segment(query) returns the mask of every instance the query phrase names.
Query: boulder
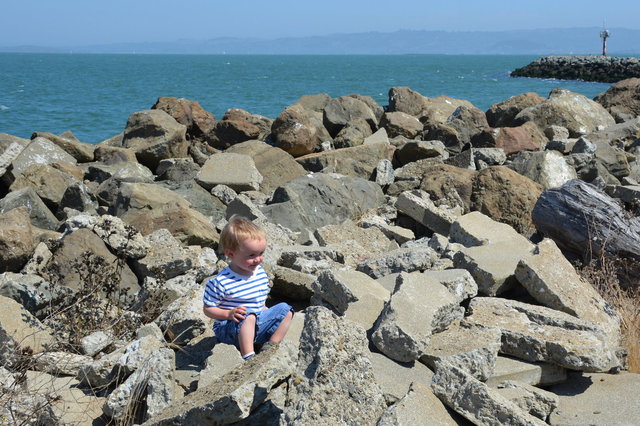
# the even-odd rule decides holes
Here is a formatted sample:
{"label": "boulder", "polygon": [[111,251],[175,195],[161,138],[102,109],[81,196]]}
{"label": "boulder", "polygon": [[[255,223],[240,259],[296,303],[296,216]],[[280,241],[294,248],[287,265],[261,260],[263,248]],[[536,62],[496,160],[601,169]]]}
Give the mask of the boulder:
{"label": "boulder", "polygon": [[156,172],[158,176],[158,180],[166,180],[176,182],[190,181],[195,179],[201,167],[190,158],[171,158],[162,160],[159,163]]}
{"label": "boulder", "polygon": [[513,127],[505,127],[486,129],[475,135],[471,143],[475,147],[489,147],[502,148],[505,152],[508,155],[523,151],[540,151],[547,143],[548,139],[538,127],[532,122],[527,122],[519,126]]}
{"label": "boulder", "polygon": [[273,147],[262,141],[253,140],[236,144],[226,150],[225,153],[231,153],[247,155],[253,159],[255,166],[263,179],[258,189],[266,194],[269,194],[278,187],[296,178],[306,174],[304,168],[297,163],[291,155],[281,149]]}
{"label": "boulder", "polygon": [[[263,213],[269,218],[271,222],[278,223],[294,231],[299,231],[306,228],[315,229],[325,225],[340,223],[347,219],[356,220],[366,212],[379,206],[383,203],[384,197],[380,187],[376,184],[363,179],[334,174],[318,173],[297,178],[276,189],[268,205],[263,208]],[[330,199],[325,194],[331,194]]]}
{"label": "boulder", "polygon": [[438,207],[431,201],[428,193],[421,190],[416,190],[412,191],[404,191],[397,199],[395,205],[399,212],[405,214],[434,232],[444,235],[448,235],[450,226],[458,217],[459,210],[447,209],[446,206]]}
{"label": "boulder", "polygon": [[212,137],[212,134],[216,125],[216,120],[214,115],[204,110],[198,102],[189,100],[184,98],[166,97],[159,97],[152,109],[162,110],[174,118],[179,123],[186,126],[186,135],[187,139],[208,140]]}
{"label": "boulder", "polygon": [[506,223],[524,235],[532,234],[533,228],[531,213],[542,191],[542,186],[504,166],[495,166],[480,171],[474,179],[471,200],[471,210],[482,212],[498,222]]}
{"label": "boulder", "polygon": [[[93,291],[99,291],[103,294],[109,296],[125,305],[129,303],[140,289],[137,278],[125,261],[118,265],[118,258],[111,253],[101,238],[88,229],[81,229],[64,236],[58,248],[54,251],[53,256],[48,266],[47,277],[54,284],[70,288],[74,293],[84,288]],[[117,286],[114,290],[108,283],[93,279],[96,275],[104,279],[109,278],[117,282]],[[89,286],[98,286],[95,289]]]}
{"label": "boulder", "polygon": [[34,370],[60,376],[75,376],[80,368],[87,364],[91,363],[93,360],[90,356],[76,354],[67,352],[55,351],[57,352],[44,352],[35,357]]}
{"label": "boulder", "polygon": [[16,272],[20,271],[30,258],[34,251],[37,243],[36,238],[37,232],[31,223],[27,207],[18,207],[0,215],[0,272],[5,272],[7,271]]}
{"label": "boulder", "polygon": [[412,140],[422,133],[424,125],[416,117],[400,111],[393,111],[391,112],[385,112],[380,120],[380,127],[385,129],[389,137],[394,138],[392,137],[402,136]]}
{"label": "boulder", "polygon": [[163,110],[155,109],[136,112],[129,116],[125,129],[121,145],[134,151],[139,162],[154,171],[161,160],[176,157],[188,157],[188,143],[186,139],[186,127],[178,122]]}
{"label": "boulder", "polygon": [[553,240],[547,238],[538,244],[532,256],[527,256],[519,262],[514,275],[518,280],[536,300],[545,306],[567,313],[580,319],[592,322],[605,330],[607,338],[612,345],[616,345],[620,338],[620,319],[616,312],[614,307],[604,300],[592,285],[582,280],[572,265],[564,256]]}
{"label": "boulder", "polygon": [[219,149],[225,149],[235,144],[250,140],[263,140],[270,132],[272,120],[255,114],[251,114],[244,110],[236,108],[227,110],[221,121],[216,124],[212,140],[213,146]]}
{"label": "boulder", "polygon": [[616,349],[608,345],[604,330],[593,323],[576,318],[568,314],[548,308],[500,298],[477,297],[472,300],[470,307],[472,314],[464,319],[464,323],[472,325],[497,327],[501,329],[502,335],[501,353],[514,356],[525,360],[550,362],[569,369],[592,372],[601,372],[620,367],[620,362],[614,353]]}
{"label": "boulder", "polygon": [[206,189],[210,190],[215,186],[221,184],[226,185],[238,192],[253,190],[258,190],[263,179],[251,157],[247,155],[223,152],[211,156],[202,167],[198,173],[196,179],[198,183]]}
{"label": "boulder", "polygon": [[375,379],[381,389],[387,405],[394,404],[403,398],[409,390],[412,384],[416,383],[425,386],[429,389],[433,374],[427,366],[419,362],[407,363],[400,363],[393,360],[381,353],[371,351],[367,355],[371,362]]}
{"label": "boulder", "polygon": [[61,296],[65,294],[61,289],[53,287],[50,283],[40,276],[32,274],[19,274],[8,272],[0,274],[0,295],[10,298],[21,304],[27,310],[38,319],[42,319],[51,314],[52,307],[58,304]]}
{"label": "boulder", "polygon": [[321,143],[332,138],[327,131],[320,123],[316,123],[313,118],[313,112],[308,111],[301,104],[295,104],[288,107],[277,117],[272,126],[271,131],[275,146],[285,151],[295,157],[311,153],[319,147]]}
{"label": "boulder", "polygon": [[365,330],[369,330],[374,324],[385,304],[390,298],[389,292],[380,284],[365,274],[351,270],[329,270],[321,273],[313,283],[312,288],[314,292],[314,297],[320,304],[330,308],[337,314],[362,326]]}
{"label": "boulder", "polygon": [[323,307],[311,307],[306,310],[305,323],[301,338],[298,362],[292,378],[282,419],[283,424],[316,424],[320,423],[339,424],[347,423],[360,424],[373,424],[379,417],[386,406],[379,387],[375,381],[370,361],[367,357],[367,343],[365,331],[362,327],[347,320],[339,318]]}
{"label": "boulder", "polygon": [[368,180],[371,179],[380,160],[389,160],[393,157],[394,147],[386,143],[372,143],[354,147],[327,151],[319,153],[314,153],[299,157],[296,160],[305,170],[313,172],[319,172],[325,169],[347,176],[356,177]]}
{"label": "boulder", "polygon": [[424,271],[423,274],[445,286],[453,295],[461,301],[475,297],[478,292],[478,287],[470,273],[468,271],[461,269],[445,269],[447,270],[436,271],[432,270]]}
{"label": "boulder", "polygon": [[379,121],[381,117],[384,112],[384,108],[370,96],[366,96],[358,94],[350,94],[345,96],[347,96],[361,101],[367,105],[371,109],[374,114],[376,118],[376,122],[380,122]]}
{"label": "boulder", "polygon": [[601,93],[593,99],[609,111],[617,123],[619,123],[634,119],[640,115],[640,78],[630,78],[618,82],[609,87],[606,92]]}
{"label": "boulder", "polygon": [[488,124],[493,128],[504,127],[514,127],[513,124],[515,118],[519,113],[525,109],[543,102],[546,99],[533,92],[528,92],[526,93],[517,95],[493,105],[485,112]]}
{"label": "boulder", "polygon": [[83,353],[91,357],[96,355],[114,343],[115,337],[110,333],[106,333],[102,331],[96,331],[86,336],[81,339],[81,345]]}
{"label": "boulder", "polygon": [[339,132],[334,139],[333,144],[335,148],[346,148],[361,145],[363,144],[365,139],[373,134],[371,127],[367,121],[363,118],[357,118],[346,123],[344,127]]}
{"label": "boulder", "polygon": [[350,122],[356,119],[364,119],[374,131],[377,127],[378,120],[369,106],[362,101],[353,97],[345,96],[331,99],[323,109],[323,122],[324,126],[333,138]]}
{"label": "boulder", "polygon": [[36,246],[35,250],[31,258],[24,267],[21,272],[23,274],[27,274],[42,275],[49,261],[52,257],[52,253],[46,243],[40,241]]}
{"label": "boulder", "polygon": [[427,192],[430,196],[431,200],[437,200],[446,204],[451,207],[461,207],[464,213],[471,211],[471,198],[474,179],[476,178],[476,172],[471,170],[459,168],[455,166],[443,164],[428,165],[424,170],[420,184],[420,189]]}
{"label": "boulder", "polygon": [[95,161],[105,164],[110,165],[116,164],[120,162],[138,162],[134,151],[130,149],[118,146],[96,145],[94,152]]}
{"label": "boulder", "polygon": [[27,311],[24,307],[14,300],[0,295],[0,301],[3,307],[0,311],[0,364],[7,367],[24,360],[22,358],[22,354],[38,354],[44,352],[55,343],[52,331]]}
{"label": "boulder", "polygon": [[494,373],[498,352],[501,346],[501,333],[499,329],[489,327],[485,328],[453,326],[441,332],[432,335],[429,343],[419,361],[435,370],[437,364],[444,362],[457,367],[479,380],[484,382]]}
{"label": "boulder", "polygon": [[238,368],[224,375],[210,384],[191,393],[179,400],[145,423],[147,425],[186,424],[226,424],[235,423],[250,416],[278,388],[279,384],[291,374],[292,366],[294,359],[292,346],[283,343],[271,349],[258,354],[251,360],[243,364]]}
{"label": "boulder", "polygon": [[540,184],[544,190],[561,186],[568,181],[577,178],[576,172],[567,162],[562,154],[556,151],[527,152],[523,151],[513,157],[512,161],[509,167],[524,176]]}
{"label": "boulder", "polygon": [[27,187],[32,187],[38,195],[53,212],[57,212],[61,201],[67,188],[74,183],[79,183],[75,178],[47,164],[34,164],[23,171],[16,179],[10,187],[12,191],[26,188]]}
{"label": "boulder", "polygon": [[405,86],[399,86],[389,89],[388,96],[389,103],[388,110],[394,112],[402,112],[417,117],[421,116],[428,98],[415,91]]}
{"label": "boulder", "polygon": [[[19,155],[27,144],[26,140],[23,145],[22,143],[8,141],[8,145],[5,147],[0,145],[0,149],[2,149],[2,153],[0,155],[0,178],[2,178],[5,174],[12,163]],[[0,139],[1,144],[4,140]],[[0,134],[0,138],[3,135],[4,134]]]}
{"label": "boulder", "polygon": [[37,137],[30,142],[11,163],[12,168],[11,171],[13,178],[15,178],[23,173],[26,169],[35,164],[69,163],[74,165],[78,162],[75,158],[49,140],[41,137]]}
{"label": "boulder", "polygon": [[505,398],[498,392],[476,379],[459,367],[444,362],[437,365],[432,384],[432,390],[445,404],[463,416],[474,424],[491,425],[508,424],[513,425],[542,426],[546,423],[520,409],[517,405]]}
{"label": "boulder", "polygon": [[398,246],[395,242],[391,241],[379,230],[375,228],[364,228],[357,226],[352,221],[347,221],[338,225],[327,225],[318,229],[314,232],[314,236],[320,246],[336,247],[346,243],[357,243],[356,252],[350,252],[347,250],[342,250],[346,264],[355,264],[366,258],[378,256],[398,248]]}
{"label": "boulder", "polygon": [[473,160],[478,170],[485,168],[489,166],[502,165],[507,161],[507,156],[503,148],[475,148],[470,150],[473,155]]}
{"label": "boulder", "polygon": [[160,229],[149,234],[144,238],[148,246],[147,255],[132,262],[132,267],[141,281],[146,277],[160,278],[166,280],[173,278],[179,275],[183,275],[192,268],[192,260],[188,253],[172,235],[167,229]]}
{"label": "boulder", "polygon": [[317,279],[314,275],[305,273],[289,268],[277,266],[273,272],[273,286],[271,292],[274,296],[278,296],[293,300],[309,301],[313,294],[312,284]]}
{"label": "boulder", "polygon": [[171,182],[167,181],[156,184],[161,187],[169,190],[185,199],[190,204],[190,208],[209,218],[210,222],[216,223],[225,217],[225,212],[227,208],[223,202],[222,202],[209,191],[205,189],[194,180],[179,182]]}
{"label": "boulder", "polygon": [[449,154],[445,149],[444,144],[440,141],[435,140],[427,141],[411,140],[400,147],[395,153],[394,157],[399,166],[403,166],[409,163],[423,159],[428,158],[440,157],[446,160]]}
{"label": "boulder", "polygon": [[376,166],[375,173],[375,182],[382,187],[390,185],[394,182],[394,171],[393,166],[391,161],[386,159],[381,159]]}
{"label": "boulder", "polygon": [[399,272],[405,272],[422,271],[430,269],[435,265],[439,258],[438,252],[427,246],[420,246],[416,247],[403,247],[383,254],[377,257],[364,260],[356,265],[356,270],[364,273],[375,279],[391,274]]}
{"label": "boulder", "polygon": [[[397,277],[396,287],[390,301],[382,312],[374,328],[371,340],[378,349],[390,358],[402,362],[414,361],[424,354],[432,334],[444,330],[453,322],[462,318],[464,309],[458,304],[462,301],[458,299],[441,284],[428,276],[417,273],[402,273]],[[423,297],[428,294],[429,298]]]}
{"label": "boulder", "polygon": [[214,321],[202,314],[202,301],[203,289],[199,286],[195,286],[187,291],[184,295],[177,299],[167,306],[155,321],[158,325],[164,331],[167,341],[180,345],[186,344],[212,327]]}
{"label": "boulder", "polygon": [[[475,107],[459,106],[448,118],[444,124],[454,129],[457,133],[460,147],[471,143],[475,136],[484,131],[490,129],[484,112]],[[458,152],[462,149],[453,150]]]}
{"label": "boulder", "polygon": [[558,396],[550,392],[529,385],[523,384],[513,381],[508,381],[500,384],[497,388],[498,393],[510,401],[514,403],[522,410],[527,413],[544,421],[547,421],[549,416],[558,406],[559,400]]}
{"label": "boulder", "polygon": [[596,131],[600,127],[606,127],[615,123],[614,119],[604,107],[582,95],[563,89],[554,89],[546,100],[538,104],[525,109],[516,116],[513,124],[520,125],[532,120],[542,131],[550,125],[559,125],[568,129],[571,137],[576,137]]}
{"label": "boulder", "polygon": [[10,211],[19,207],[24,207],[27,211],[32,225],[43,229],[52,230],[57,230],[59,226],[59,221],[38,195],[33,188],[29,186],[18,190],[12,191],[0,200],[0,215],[4,215]]}
{"label": "boulder", "polygon": [[69,138],[62,135],[59,136],[48,132],[36,132],[32,134],[31,139],[41,137],[49,140],[75,158],[80,163],[90,162],[94,160],[94,155],[95,145],[81,142],[74,138]]}

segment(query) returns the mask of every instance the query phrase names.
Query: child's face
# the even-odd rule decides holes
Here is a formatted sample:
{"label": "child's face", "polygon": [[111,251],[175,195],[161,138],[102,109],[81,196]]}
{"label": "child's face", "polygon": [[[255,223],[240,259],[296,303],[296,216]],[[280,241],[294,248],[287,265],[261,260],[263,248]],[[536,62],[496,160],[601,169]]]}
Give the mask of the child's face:
{"label": "child's face", "polygon": [[266,240],[262,239],[252,239],[241,241],[238,249],[234,251],[230,250],[225,250],[225,254],[230,261],[230,266],[233,271],[242,275],[252,275],[255,270],[262,262],[265,249],[267,245]]}

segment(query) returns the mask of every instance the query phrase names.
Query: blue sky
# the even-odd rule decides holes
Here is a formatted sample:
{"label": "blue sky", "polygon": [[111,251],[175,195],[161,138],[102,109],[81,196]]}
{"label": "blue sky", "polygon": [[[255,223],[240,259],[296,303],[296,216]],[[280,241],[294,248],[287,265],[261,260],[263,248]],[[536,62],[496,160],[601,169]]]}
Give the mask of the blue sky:
{"label": "blue sky", "polygon": [[610,3],[592,0],[531,0],[456,0],[440,1],[416,0],[369,1],[329,0],[183,0],[34,0],[3,0],[0,4],[0,45],[11,46],[23,45],[66,46],[128,42],[174,41],[181,39],[203,40],[221,37],[253,37],[265,39],[374,31],[389,32],[400,30],[495,31],[517,29],[599,27],[605,23],[608,28],[640,29],[640,0],[619,0]]}

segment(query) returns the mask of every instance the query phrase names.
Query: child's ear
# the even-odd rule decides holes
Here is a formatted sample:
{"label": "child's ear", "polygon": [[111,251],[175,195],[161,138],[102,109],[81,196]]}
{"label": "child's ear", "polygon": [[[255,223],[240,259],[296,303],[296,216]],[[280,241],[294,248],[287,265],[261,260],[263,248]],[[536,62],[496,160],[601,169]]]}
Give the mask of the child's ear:
{"label": "child's ear", "polygon": [[233,256],[234,251],[233,253],[233,251],[229,249],[225,249],[224,252],[224,253],[227,258],[232,258]]}

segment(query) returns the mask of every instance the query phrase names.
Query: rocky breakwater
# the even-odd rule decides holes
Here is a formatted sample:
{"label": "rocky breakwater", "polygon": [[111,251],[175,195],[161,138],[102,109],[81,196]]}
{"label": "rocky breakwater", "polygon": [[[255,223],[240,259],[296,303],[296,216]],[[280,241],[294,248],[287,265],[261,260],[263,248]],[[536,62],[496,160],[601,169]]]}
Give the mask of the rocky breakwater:
{"label": "rocky breakwater", "polygon": [[568,80],[577,80],[601,82],[616,82],[627,79],[640,77],[640,59],[629,57],[587,56],[546,56],[537,59],[529,64],[510,73],[512,77],[550,78]]}
{"label": "rocky breakwater", "polygon": [[[599,424],[619,424],[618,398],[640,382],[637,374],[627,373],[619,313],[582,279],[564,255],[606,254],[612,247],[634,259],[640,252],[635,233],[636,219],[625,210],[640,198],[638,154],[640,122],[632,94],[638,84],[628,83],[602,96],[610,107],[565,90],[555,90],[546,99],[531,93],[514,96],[483,112],[466,101],[442,96],[429,98],[406,87],[392,87],[385,108],[366,96],[306,95],[273,120],[233,108],[219,121],[193,101],[162,97],[152,109],[132,113],[123,133],[94,146],[80,142],[69,132],[59,135],[35,132],[31,140],[0,134],[0,376],[0,417],[21,424],[89,424],[95,421],[155,424],[458,424],[466,419],[476,424],[565,424],[583,412],[598,413]],[[250,217],[265,229],[270,244],[263,263],[273,281],[271,301],[288,300],[297,310],[286,340],[244,363],[234,347],[217,343],[202,307],[203,282],[226,264],[217,251],[219,232],[230,216],[237,213]],[[589,402],[554,386],[584,387],[589,382]],[[630,420],[640,414],[639,400],[630,398],[624,411]],[[597,219],[615,217],[615,228]]]}

